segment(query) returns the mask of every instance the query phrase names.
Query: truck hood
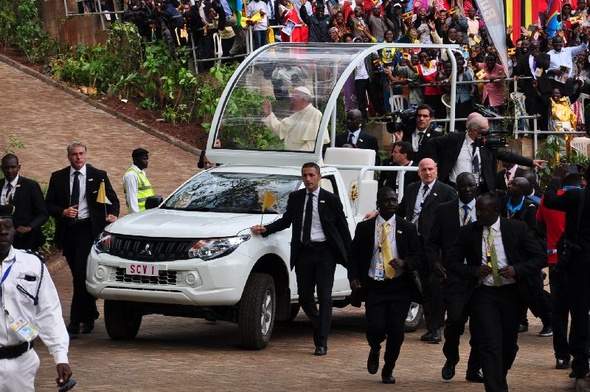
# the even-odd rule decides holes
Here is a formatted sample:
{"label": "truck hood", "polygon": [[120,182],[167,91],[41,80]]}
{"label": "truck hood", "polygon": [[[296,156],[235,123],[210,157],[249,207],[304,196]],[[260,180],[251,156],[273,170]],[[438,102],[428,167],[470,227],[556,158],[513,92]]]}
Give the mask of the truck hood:
{"label": "truck hood", "polygon": [[[107,226],[106,231],[116,234],[145,237],[193,238],[214,237],[225,237],[251,233],[249,227],[260,223],[261,218],[260,214],[243,214],[210,212],[178,211],[159,209],[155,209],[128,215]],[[278,218],[277,214],[264,214],[263,224],[267,224]]]}

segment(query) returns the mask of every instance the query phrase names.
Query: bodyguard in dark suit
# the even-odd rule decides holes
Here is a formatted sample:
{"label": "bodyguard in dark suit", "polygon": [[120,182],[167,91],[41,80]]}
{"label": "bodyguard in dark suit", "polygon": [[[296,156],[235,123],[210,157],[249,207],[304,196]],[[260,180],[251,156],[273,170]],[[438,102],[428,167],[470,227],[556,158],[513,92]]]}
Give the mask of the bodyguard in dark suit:
{"label": "bodyguard in dark suit", "polygon": [[480,132],[489,130],[488,120],[479,114],[473,115],[467,123],[467,132],[451,133],[445,136],[430,139],[426,147],[426,155],[438,163],[438,176],[441,181],[452,184],[456,181],[456,176],[463,172],[471,172],[475,175],[481,193],[488,191],[492,191],[496,189],[495,177],[498,159],[529,167],[535,166],[540,167],[543,161],[522,157],[501,149],[497,151],[486,147],[479,146],[475,141],[480,136]]}
{"label": "bodyguard in dark suit", "polygon": [[360,292],[365,304],[367,323],[366,337],[371,349],[368,357],[367,368],[370,374],[378,372],[381,343],[386,340],[384,363],[381,375],[384,383],[391,384],[396,382],[392,373],[404,339],[404,324],[411,302],[421,302],[421,296],[413,274],[419,268],[421,261],[419,240],[415,226],[401,218],[394,215],[398,207],[397,195],[391,188],[383,187],[378,192],[376,200],[380,216],[358,223],[348,256],[348,275],[352,290],[356,293]]}
{"label": "bodyguard in dark suit", "polygon": [[[422,247],[429,236],[437,206],[441,203],[455,199],[456,195],[454,189],[438,180],[436,163],[432,159],[426,158],[419,162],[418,174],[421,181],[410,184],[407,189],[407,193],[400,204],[398,214],[416,224],[419,233]],[[419,271],[423,286],[424,304],[424,311],[428,332],[421,337],[422,340],[431,343],[439,343],[441,339],[440,332],[444,319],[444,311],[441,292],[440,279],[433,274],[428,260],[424,260]]]}
{"label": "bodyguard in dark suit", "polygon": [[460,228],[458,236],[451,249],[446,261],[446,268],[456,274],[466,283],[466,309],[473,327],[471,329],[478,341],[486,391],[508,391],[506,376],[514,361],[518,348],[517,342],[519,321],[524,304],[523,295],[528,292],[528,283],[527,276],[538,271],[538,266],[544,261],[545,251],[524,223],[500,218],[500,199],[493,193],[486,193],[478,197],[476,204],[477,221]]}
{"label": "bodyguard in dark suit", "polygon": [[[306,188],[290,193],[286,210],[281,218],[266,226],[256,225],[251,228],[252,232],[263,235],[264,237],[292,226],[291,253],[291,268],[295,268],[300,306],[311,320],[314,332],[315,355],[325,355],[327,351],[327,342],[332,316],[332,300],[331,296],[336,264],[346,265],[346,258],[351,239],[342,204],[339,197],[319,187],[321,176],[319,166],[312,162],[302,165],[302,180]],[[316,287],[319,305],[319,312],[314,297]]]}
{"label": "bodyguard in dark suit", "polygon": [[338,147],[342,147],[347,144],[355,148],[367,149],[371,149],[375,151],[375,165],[378,166],[380,162],[379,151],[379,146],[377,138],[361,131],[361,126],[363,119],[361,111],[357,109],[348,110],[346,117],[346,124],[347,132],[336,135],[335,146]]}
{"label": "bodyguard in dark suit", "polygon": [[[116,220],[119,213],[119,201],[115,192],[112,187],[106,172],[95,168],[86,163],[86,145],[81,142],[74,142],[67,147],[70,166],[52,173],[45,200],[50,214],[56,221],[55,244],[63,253],[72,272],[74,289],[70,313],[70,323],[67,330],[72,334],[89,333],[94,329],[94,321],[98,316],[96,304],[96,299],[87,292],[85,284],[87,259],[94,240],[103,230],[107,224]],[[97,200],[100,185],[104,182],[108,203],[101,203]]]}
{"label": "bodyguard in dark suit", "polygon": [[[383,166],[417,166],[418,162],[413,161],[414,152],[413,151],[410,143],[402,141],[398,141],[393,144],[391,158],[384,160]],[[404,176],[404,194],[409,184],[420,181],[417,171],[381,171],[379,179],[379,186],[387,186],[393,189],[397,193],[399,194],[399,177]]]}
{"label": "bodyguard in dark suit", "polygon": [[[523,168],[517,167],[513,170],[516,165],[508,162],[503,162],[504,169],[500,170],[496,174],[495,182],[496,190],[506,191],[509,182],[516,177],[522,177],[525,171]],[[513,153],[512,151],[509,152]]]}
{"label": "bodyguard in dark suit", "polygon": [[[475,205],[475,198],[477,194],[477,186],[474,176],[470,173],[461,173],[457,178],[456,188],[458,195],[458,199],[442,203],[437,206],[431,231],[425,245],[427,258],[435,275],[442,280],[442,297],[446,314],[444,334],[445,339],[443,350],[446,360],[441,373],[443,379],[448,380],[454,378],[456,365],[459,361],[459,350],[460,338],[464,332],[467,319],[463,312],[465,301],[465,292],[466,284],[443,266],[449,251],[457,236],[460,228],[476,220]],[[471,350],[468,361],[466,380],[474,382],[483,382],[483,376],[480,371],[481,366],[477,342],[475,336],[471,334]]]}
{"label": "bodyguard in dark suit", "polygon": [[442,133],[434,130],[433,127],[432,122],[434,118],[434,111],[428,104],[419,104],[416,110],[415,120],[408,124],[403,124],[404,126],[401,130],[394,132],[397,141],[405,141],[410,143],[414,152],[414,160],[418,162],[423,158],[427,157],[425,148],[429,140],[443,135]]}
{"label": "bodyguard in dark suit", "polygon": [[2,171],[4,175],[4,179],[0,180],[0,205],[11,204],[15,206],[15,211],[12,217],[15,228],[15,237],[13,242],[13,246],[18,249],[28,249],[36,251],[45,243],[45,237],[40,229],[49,217],[40,186],[36,181],[20,176],[19,173],[21,167],[17,156],[13,154],[7,154],[2,159]]}

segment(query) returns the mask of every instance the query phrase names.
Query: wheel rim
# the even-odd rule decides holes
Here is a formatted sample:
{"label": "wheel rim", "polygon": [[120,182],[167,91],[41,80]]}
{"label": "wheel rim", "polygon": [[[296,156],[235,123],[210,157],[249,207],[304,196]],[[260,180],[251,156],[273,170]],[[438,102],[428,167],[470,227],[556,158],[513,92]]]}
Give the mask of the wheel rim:
{"label": "wheel rim", "polygon": [[261,313],[261,331],[263,335],[266,335],[269,331],[271,327],[272,321],[272,309],[273,305],[272,298],[272,294],[270,290],[266,290],[264,300],[262,304]]}
{"label": "wheel rim", "polygon": [[406,322],[410,322],[414,320],[417,316],[419,309],[419,304],[412,302],[410,306],[408,314],[406,320]]}

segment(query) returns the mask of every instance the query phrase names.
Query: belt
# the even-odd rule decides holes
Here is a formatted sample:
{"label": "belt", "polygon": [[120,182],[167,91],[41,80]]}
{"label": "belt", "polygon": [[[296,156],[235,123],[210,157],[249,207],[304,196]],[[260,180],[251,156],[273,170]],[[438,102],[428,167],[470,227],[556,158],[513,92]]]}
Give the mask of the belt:
{"label": "belt", "polygon": [[303,243],[302,246],[304,248],[312,248],[325,245],[326,243],[327,245],[327,241],[308,241],[310,242]]}
{"label": "belt", "polygon": [[73,224],[75,225],[82,224],[90,223],[90,218],[86,218],[82,219],[77,219],[73,220]]}
{"label": "belt", "polygon": [[17,345],[10,346],[0,347],[0,359],[12,359],[16,358],[20,356],[26,352],[34,346],[34,341],[29,342],[23,342]]}

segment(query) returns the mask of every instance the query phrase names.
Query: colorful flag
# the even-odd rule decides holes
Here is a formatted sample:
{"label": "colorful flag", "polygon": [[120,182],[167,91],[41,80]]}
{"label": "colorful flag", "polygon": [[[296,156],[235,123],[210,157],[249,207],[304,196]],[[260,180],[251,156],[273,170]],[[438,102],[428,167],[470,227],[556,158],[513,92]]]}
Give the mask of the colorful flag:
{"label": "colorful flag", "polygon": [[274,195],[270,192],[269,191],[265,191],[262,205],[262,212],[263,212],[268,208],[275,204],[276,203],[276,199]]}
{"label": "colorful flag", "polygon": [[103,179],[99,187],[97,198],[97,202],[103,204],[111,204],[110,200],[106,197],[106,189],[104,180]]}
{"label": "colorful flag", "polygon": [[561,0],[549,0],[548,6],[547,19],[547,24],[546,31],[548,35],[549,39],[552,39],[557,31],[561,29],[561,24],[558,19],[560,12],[562,4],[561,5]]}

